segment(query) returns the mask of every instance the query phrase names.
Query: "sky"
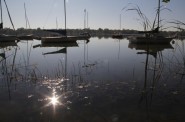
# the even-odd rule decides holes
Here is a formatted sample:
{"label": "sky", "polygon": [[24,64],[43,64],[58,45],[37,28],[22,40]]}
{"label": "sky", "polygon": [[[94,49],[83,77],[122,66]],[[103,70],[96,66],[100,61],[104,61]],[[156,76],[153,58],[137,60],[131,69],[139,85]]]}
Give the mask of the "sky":
{"label": "sky", "polygon": [[[100,28],[105,29],[105,28],[112,29],[120,29],[120,14],[121,16],[121,29],[130,29],[143,30],[143,26],[141,24],[142,21],[136,12],[137,11],[127,10],[133,8],[137,5],[141,10],[150,21],[152,23],[154,19],[156,12],[156,8],[158,4],[158,0],[66,0],[67,16],[66,26],[70,29],[84,29],[84,10],[88,11],[88,27],[92,29],[96,29]],[[26,28],[25,14],[24,7],[25,2],[26,8],[27,16],[29,20],[30,27],[34,29],[39,28],[51,29],[60,28],[65,28],[64,9],[64,0],[6,0],[15,28]],[[181,21],[185,23],[185,17],[183,13],[185,10],[185,0],[170,0],[170,3],[160,3],[165,6],[165,10],[161,11],[161,17],[163,25],[168,27],[172,26],[168,22],[177,20]],[[8,17],[8,14],[5,7],[4,0],[2,0],[3,10],[3,17],[4,27],[12,28],[10,21]],[[172,27],[168,29],[173,29]],[[172,10],[170,11],[166,9]],[[127,7],[124,9],[122,8]]]}

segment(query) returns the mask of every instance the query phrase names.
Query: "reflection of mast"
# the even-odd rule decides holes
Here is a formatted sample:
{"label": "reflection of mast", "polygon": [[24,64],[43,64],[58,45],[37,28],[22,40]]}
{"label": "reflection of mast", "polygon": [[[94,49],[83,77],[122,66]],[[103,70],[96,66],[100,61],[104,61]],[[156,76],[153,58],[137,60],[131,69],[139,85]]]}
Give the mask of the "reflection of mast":
{"label": "reflection of mast", "polygon": [[61,47],[63,48],[58,50],[58,48],[56,51],[46,52],[48,53],[43,53],[43,55],[56,54],[58,54],[65,53],[65,57],[64,62],[65,60],[65,66],[63,70],[64,71],[63,75],[64,79],[67,79],[67,47],[73,47],[78,46],[77,42],[72,42],[74,43],[63,43],[57,44],[59,43],[55,44],[57,43],[48,43],[40,45],[38,46],[45,47]]}
{"label": "reflection of mast", "polygon": [[67,79],[67,49],[66,47],[65,59],[65,71],[64,78]]}
{"label": "reflection of mast", "polygon": [[86,44],[84,39],[84,67],[86,64],[86,57],[85,59],[86,55],[85,57],[86,51]]}
{"label": "reflection of mast", "polygon": [[[146,91],[147,81],[147,75],[148,71],[147,73],[148,64],[148,60],[149,56],[148,57],[149,53],[149,49],[147,49],[147,53],[145,65],[145,78],[144,83],[145,81],[144,86],[144,87]],[[147,47],[148,47],[148,46],[147,45]]]}
{"label": "reflection of mast", "polygon": [[85,69],[86,74],[87,74],[91,73],[92,69],[96,64],[97,63],[91,63],[88,58],[88,52],[89,54],[88,49],[88,44],[89,40],[84,40],[84,63],[82,67],[83,68]]}
{"label": "reflection of mast", "polygon": [[88,43],[87,45],[88,41],[89,40],[84,40],[84,67],[88,66],[87,65],[87,62],[86,62],[88,59]]}
{"label": "reflection of mast", "polygon": [[[163,67],[162,64],[163,60],[162,59],[162,49],[154,50],[155,49],[153,46],[153,50],[150,46],[152,45],[145,45],[145,49],[144,47],[143,50],[147,51],[139,54],[146,54],[145,66],[144,71],[144,84],[141,97],[139,103],[145,102],[146,106],[147,117],[150,117],[150,108],[152,104],[152,101],[156,83],[160,79]],[[154,63],[151,64],[154,64],[149,67],[149,56],[152,55],[155,60]],[[157,69],[157,59],[159,56],[159,68],[161,69]],[[151,73],[151,74],[148,71],[153,71],[153,75],[152,72]],[[148,76],[148,75],[152,75],[153,76]],[[139,48],[140,50],[143,48]],[[153,55],[155,52],[155,56]],[[150,82],[148,81],[151,80]],[[152,51],[154,52],[151,52]]]}
{"label": "reflection of mast", "polygon": [[120,56],[120,39],[117,41],[119,41],[119,45],[118,52],[118,60]]}
{"label": "reflection of mast", "polygon": [[144,82],[144,87],[142,93],[141,99],[140,100],[140,104],[142,102],[145,97],[146,106],[147,118],[149,118],[149,114],[148,101],[148,95],[147,86],[148,72],[148,65],[149,51],[149,45],[147,45],[147,49],[146,52],[147,50],[146,54],[145,67],[144,71],[145,71],[144,75],[145,73]]}

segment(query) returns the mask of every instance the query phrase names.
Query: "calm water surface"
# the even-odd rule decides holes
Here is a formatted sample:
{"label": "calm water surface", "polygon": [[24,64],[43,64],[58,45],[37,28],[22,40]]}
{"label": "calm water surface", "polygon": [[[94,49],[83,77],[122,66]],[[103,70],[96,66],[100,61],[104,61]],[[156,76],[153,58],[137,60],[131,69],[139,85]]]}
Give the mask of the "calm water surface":
{"label": "calm water surface", "polygon": [[185,121],[185,54],[184,40],[175,40],[174,44],[162,46],[149,46],[131,45],[127,39],[120,40],[108,38],[91,38],[89,42],[85,41],[78,41],[77,44],[63,45],[40,45],[40,40],[18,42],[16,47],[13,43],[1,46],[0,65],[1,72],[0,77],[0,122],[6,122],[36,122],[40,121],[47,122],[180,122]]}

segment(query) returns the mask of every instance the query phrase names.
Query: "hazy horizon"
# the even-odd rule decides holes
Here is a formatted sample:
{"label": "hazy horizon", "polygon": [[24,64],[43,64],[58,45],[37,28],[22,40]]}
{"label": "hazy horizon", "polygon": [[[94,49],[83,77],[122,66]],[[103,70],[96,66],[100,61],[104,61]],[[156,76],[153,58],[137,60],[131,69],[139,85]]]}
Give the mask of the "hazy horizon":
{"label": "hazy horizon", "polygon": [[[121,29],[126,29],[143,30],[140,19],[136,12],[137,11],[126,11],[126,9],[122,10],[126,5],[128,9],[129,8],[133,8],[134,5],[138,5],[142,11],[150,21],[152,23],[154,19],[156,12],[156,8],[158,4],[158,0],[139,0],[141,1],[135,0],[88,0],[66,0],[67,14],[67,28],[72,29],[84,29],[84,10],[88,11],[88,27],[92,29],[96,29],[100,28],[105,29],[105,28],[112,29],[120,29],[120,13],[121,15]],[[16,1],[6,0],[10,13],[13,22],[16,29],[23,27],[25,28],[26,26],[25,18],[24,3],[26,4],[27,14],[30,24],[31,29],[42,28],[64,28],[65,23],[64,20],[64,0],[23,0]],[[172,11],[165,10],[161,12],[161,19],[163,20],[162,24],[166,27],[172,26],[166,22],[177,20],[185,22],[185,18],[183,14],[185,2],[184,0],[180,0],[176,1],[172,0],[168,3],[162,3],[166,8]],[[5,7],[4,1],[2,1],[3,11],[3,17],[4,27],[12,28],[10,21],[9,22],[8,14]],[[129,3],[133,3],[130,6]],[[168,29],[171,30],[172,28]]]}

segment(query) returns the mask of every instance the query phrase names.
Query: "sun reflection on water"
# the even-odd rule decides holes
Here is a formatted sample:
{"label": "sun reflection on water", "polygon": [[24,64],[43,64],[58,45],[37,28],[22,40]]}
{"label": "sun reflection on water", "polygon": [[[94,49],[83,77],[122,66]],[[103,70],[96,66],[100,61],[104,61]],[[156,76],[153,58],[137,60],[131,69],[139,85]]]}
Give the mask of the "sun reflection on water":
{"label": "sun reflection on water", "polygon": [[48,99],[50,99],[50,103],[55,106],[59,103],[58,98],[55,96],[52,97]]}
{"label": "sun reflection on water", "polygon": [[[64,95],[63,91],[64,89],[64,84],[70,79],[66,78],[62,77],[62,78],[51,79],[47,77],[44,77],[44,79],[42,83],[43,86],[47,86],[45,87],[48,88],[49,91],[52,90],[49,94],[51,95],[45,95],[44,99],[40,99],[37,101],[47,101],[47,102],[44,106],[46,107],[53,106],[55,109],[57,105],[58,106],[62,106],[60,105],[64,106],[65,105],[61,102]],[[60,95],[56,93],[58,92],[60,91]]]}
{"label": "sun reflection on water", "polygon": [[61,105],[63,104],[59,101],[59,96],[56,95],[56,90],[54,88],[52,92],[52,97],[48,97],[49,101],[49,105],[54,105],[52,106]]}

